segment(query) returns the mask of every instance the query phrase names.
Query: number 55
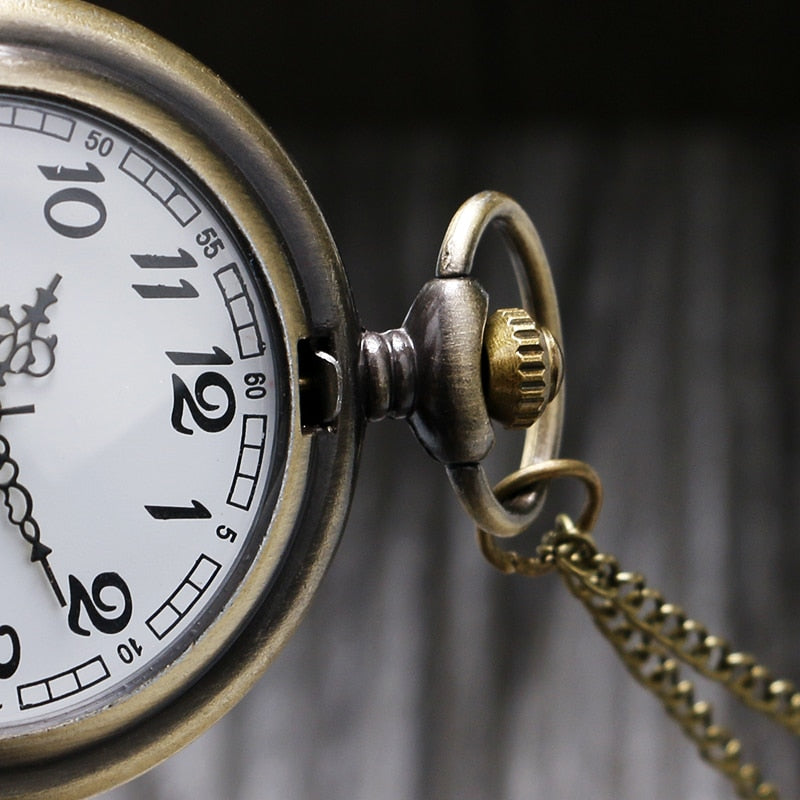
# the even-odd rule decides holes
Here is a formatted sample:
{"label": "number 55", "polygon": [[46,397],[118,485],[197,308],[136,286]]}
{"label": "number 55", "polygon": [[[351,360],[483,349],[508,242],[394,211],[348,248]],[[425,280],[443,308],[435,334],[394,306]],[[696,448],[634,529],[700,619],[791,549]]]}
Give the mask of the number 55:
{"label": "number 55", "polygon": [[224,249],[225,245],[219,238],[214,228],[206,228],[196,236],[196,243],[203,247],[203,251],[205,256],[210,259],[214,258],[220,250]]}

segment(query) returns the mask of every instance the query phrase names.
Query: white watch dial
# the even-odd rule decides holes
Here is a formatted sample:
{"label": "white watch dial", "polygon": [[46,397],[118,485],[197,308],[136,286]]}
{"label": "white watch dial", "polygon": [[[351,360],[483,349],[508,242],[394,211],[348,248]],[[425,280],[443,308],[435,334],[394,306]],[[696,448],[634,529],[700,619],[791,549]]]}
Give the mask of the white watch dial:
{"label": "white watch dial", "polygon": [[185,652],[229,598],[258,547],[280,471],[283,352],[267,293],[234,229],[200,184],[139,135],[97,115],[25,95],[0,95],[0,588],[0,731],[12,732],[100,709],[124,689],[131,692]]}

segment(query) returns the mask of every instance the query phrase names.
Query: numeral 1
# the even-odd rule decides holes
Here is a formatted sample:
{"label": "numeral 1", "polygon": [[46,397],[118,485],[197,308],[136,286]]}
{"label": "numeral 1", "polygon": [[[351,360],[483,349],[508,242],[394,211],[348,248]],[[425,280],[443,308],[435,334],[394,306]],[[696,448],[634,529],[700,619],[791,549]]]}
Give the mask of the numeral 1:
{"label": "numeral 1", "polygon": [[132,254],[131,257],[138,266],[143,269],[189,269],[197,267],[197,262],[188,252],[181,248],[178,248],[178,256],[145,254]]}
{"label": "numeral 1", "polygon": [[147,505],[144,506],[147,511],[154,519],[161,520],[211,519],[211,513],[203,504],[196,500],[191,500],[191,506],[169,506]]}
{"label": "numeral 1", "polygon": [[84,182],[97,183],[104,182],[105,178],[99,168],[90,162],[86,162],[85,168],[70,168],[59,165],[57,166],[39,166],[39,170],[48,181],[68,182]]}
{"label": "numeral 1", "polygon": [[214,346],[211,353],[186,352],[178,351],[167,351],[166,354],[175,366],[208,365],[229,365],[233,363],[232,359],[225,351],[218,347]]}
{"label": "numeral 1", "polygon": [[179,286],[160,284],[156,285],[134,284],[131,287],[144,299],[196,298],[200,295],[193,285],[185,279],[181,279]]}

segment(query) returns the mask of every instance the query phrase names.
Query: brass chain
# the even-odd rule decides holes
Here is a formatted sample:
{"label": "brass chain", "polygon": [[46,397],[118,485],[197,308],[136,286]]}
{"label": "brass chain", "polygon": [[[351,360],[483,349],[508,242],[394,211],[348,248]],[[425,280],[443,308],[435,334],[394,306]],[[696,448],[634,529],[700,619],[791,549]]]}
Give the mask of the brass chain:
{"label": "brass chain", "polygon": [[[674,719],[707,762],[731,781],[739,796],[748,800],[779,800],[778,788],[762,779],[759,768],[743,760],[741,742],[727,729],[714,722],[712,705],[696,698],[694,683],[681,676],[680,661],[694,669],[697,673],[725,687],[742,703],[782,724],[795,735],[800,735],[800,693],[791,681],[777,679],[750,654],[735,651],[725,639],[709,633],[706,627],[688,616],[681,607],[667,602],[658,590],[648,587],[643,574],[623,571],[615,557],[600,553],[584,521],[596,519],[601,495],[598,478],[590,468],[578,462],[559,461],[541,465],[534,477],[542,480],[562,476],[580,477],[590,490],[590,501],[577,526],[565,514],[558,517],[555,530],[546,535],[533,558],[501,549],[490,534],[479,530],[480,547],[490,563],[504,572],[534,576],[555,570],[561,575],[569,589],[587,608],[596,626],[615,649],[630,674],[661,701],[668,715]],[[498,497],[505,501],[522,487],[526,480],[517,474],[499,485]]]}
{"label": "brass chain", "polygon": [[734,651],[724,639],[709,634],[705,627],[687,616],[681,608],[665,601],[659,592],[647,586],[642,574],[621,571],[616,558],[598,552],[589,539],[578,532],[567,518],[561,518],[555,543],[543,546],[540,557],[553,563],[570,590],[587,608],[595,624],[616,650],[631,675],[661,701],[665,709],[697,747],[702,757],[731,781],[741,797],[762,800],[778,800],[778,790],[773,784],[763,782],[758,767],[742,761],[741,744],[727,729],[714,723],[712,705],[696,698],[693,682],[681,677],[678,658],[706,677],[723,685],[745,704],[770,716],[796,733],[800,732],[800,695],[788,681],[777,681],[750,655]]}

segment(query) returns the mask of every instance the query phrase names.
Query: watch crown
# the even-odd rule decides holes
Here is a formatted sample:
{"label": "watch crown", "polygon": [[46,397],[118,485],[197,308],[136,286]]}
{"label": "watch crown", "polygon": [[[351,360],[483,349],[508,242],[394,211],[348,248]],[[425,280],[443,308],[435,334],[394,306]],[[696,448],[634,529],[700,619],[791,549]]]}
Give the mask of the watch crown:
{"label": "watch crown", "polygon": [[536,324],[526,310],[515,308],[498,310],[490,316],[485,327],[483,347],[483,379],[486,404],[490,416],[509,428],[526,428],[533,424],[541,415],[549,402],[557,395],[563,380],[563,355],[560,347],[549,330]]}

